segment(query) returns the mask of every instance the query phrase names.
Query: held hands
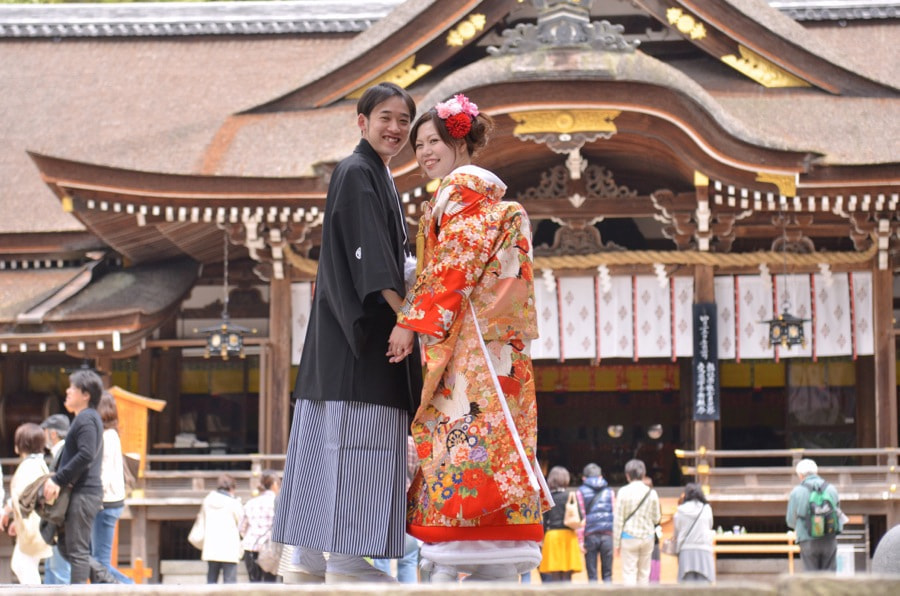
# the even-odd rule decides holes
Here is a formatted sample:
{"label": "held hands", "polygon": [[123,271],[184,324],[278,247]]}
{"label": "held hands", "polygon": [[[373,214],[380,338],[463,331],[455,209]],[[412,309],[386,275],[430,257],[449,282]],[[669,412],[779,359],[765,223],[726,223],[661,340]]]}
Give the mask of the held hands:
{"label": "held hands", "polygon": [[405,359],[412,352],[414,341],[414,331],[395,325],[389,339],[389,348],[386,354],[389,358],[389,363],[398,363]]}

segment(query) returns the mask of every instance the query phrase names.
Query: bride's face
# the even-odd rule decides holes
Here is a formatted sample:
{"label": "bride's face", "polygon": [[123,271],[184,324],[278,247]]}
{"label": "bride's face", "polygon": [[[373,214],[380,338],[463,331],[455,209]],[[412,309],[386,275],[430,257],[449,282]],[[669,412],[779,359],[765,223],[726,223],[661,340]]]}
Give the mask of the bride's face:
{"label": "bride's face", "polygon": [[433,121],[426,121],[419,127],[414,149],[418,164],[429,178],[442,178],[461,165],[468,163],[468,157],[465,145],[462,141],[452,145],[447,145],[438,133]]}

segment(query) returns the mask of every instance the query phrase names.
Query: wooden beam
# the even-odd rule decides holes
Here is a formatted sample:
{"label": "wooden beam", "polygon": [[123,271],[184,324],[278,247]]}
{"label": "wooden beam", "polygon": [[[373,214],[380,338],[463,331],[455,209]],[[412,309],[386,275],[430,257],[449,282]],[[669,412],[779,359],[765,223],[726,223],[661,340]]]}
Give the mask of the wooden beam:
{"label": "wooden beam", "polygon": [[889,447],[898,445],[898,422],[896,354],[896,344],[893,321],[893,286],[892,267],[883,269],[873,268],[873,301],[875,410],[877,447]]}
{"label": "wooden beam", "polygon": [[272,279],[270,287],[270,348],[264,373],[267,380],[265,401],[266,411],[260,414],[266,418],[267,437],[264,437],[265,453],[283,453],[287,450],[289,423],[289,409],[291,390],[290,382],[291,364],[291,331],[292,327],[291,292],[291,283],[289,279]]}

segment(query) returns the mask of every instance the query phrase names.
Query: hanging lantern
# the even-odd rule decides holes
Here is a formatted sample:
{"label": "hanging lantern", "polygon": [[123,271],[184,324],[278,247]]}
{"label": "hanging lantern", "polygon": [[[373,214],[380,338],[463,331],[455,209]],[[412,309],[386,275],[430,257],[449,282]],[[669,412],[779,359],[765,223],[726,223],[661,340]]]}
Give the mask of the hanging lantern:
{"label": "hanging lantern", "polygon": [[774,318],[763,322],[769,324],[769,345],[774,346],[779,345],[788,349],[796,345],[806,347],[803,323],[810,320],[797,317],[789,313],[786,308],[781,314]]}
{"label": "hanging lantern", "polygon": [[228,360],[229,356],[236,355],[241,358],[245,358],[244,347],[244,335],[250,333],[256,333],[256,331],[230,322],[228,312],[229,297],[228,292],[228,241],[226,233],[224,237],[223,284],[223,303],[222,322],[218,325],[194,330],[195,332],[206,334],[206,345],[204,357],[209,358],[214,354],[219,356],[224,360]]}
{"label": "hanging lantern", "polygon": [[[782,306],[782,313],[772,319],[761,322],[769,325],[769,347],[780,346],[789,349],[797,345],[806,348],[806,341],[804,333],[803,323],[810,320],[797,317],[789,313],[791,307],[788,295],[787,288],[785,288],[784,299]],[[788,271],[787,262],[787,218],[784,212],[785,200],[783,196],[779,214],[781,226],[781,249],[783,261],[784,280],[786,284]],[[767,267],[765,273],[768,274]]]}

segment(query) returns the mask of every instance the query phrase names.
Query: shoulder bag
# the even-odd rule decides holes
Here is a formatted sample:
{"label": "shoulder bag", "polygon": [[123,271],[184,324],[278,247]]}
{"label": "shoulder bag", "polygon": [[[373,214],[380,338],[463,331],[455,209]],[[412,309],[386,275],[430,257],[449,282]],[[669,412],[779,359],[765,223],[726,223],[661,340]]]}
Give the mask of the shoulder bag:
{"label": "shoulder bag", "polygon": [[[632,512],[627,516],[623,522],[622,527],[622,531],[624,534],[624,528],[627,523],[633,516],[642,506],[653,489],[649,487],[647,491],[641,500]],[[620,536],[621,539],[621,533]]]}
{"label": "shoulder bag", "polygon": [[279,567],[283,544],[271,540],[271,531],[267,536],[258,550],[256,562],[261,569],[266,572],[274,575],[278,575]]}
{"label": "shoulder bag", "polygon": [[189,543],[197,549],[202,551],[205,537],[205,518],[202,506],[189,533],[187,538]]}
{"label": "shoulder bag", "polygon": [[[679,541],[677,541],[676,536],[672,536],[666,538],[661,547],[661,551],[665,554],[675,556],[679,554],[681,545]],[[706,505],[704,504],[691,524],[688,530],[684,535],[685,538],[689,536],[697,522],[701,516]]]}

